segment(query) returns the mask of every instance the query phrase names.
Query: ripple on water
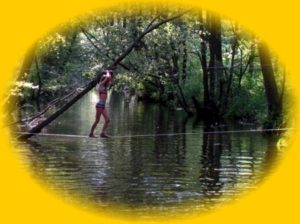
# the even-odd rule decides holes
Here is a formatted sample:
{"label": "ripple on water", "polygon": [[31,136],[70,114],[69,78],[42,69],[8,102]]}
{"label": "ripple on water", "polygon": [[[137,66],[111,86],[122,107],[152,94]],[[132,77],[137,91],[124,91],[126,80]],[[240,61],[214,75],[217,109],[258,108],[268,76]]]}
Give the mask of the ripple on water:
{"label": "ripple on water", "polygon": [[[169,115],[170,119],[160,119],[166,113],[171,113],[156,107],[150,107],[141,114],[140,110],[134,109],[131,114],[117,104],[110,107],[119,116],[112,116],[112,122],[109,130],[112,135],[121,136],[126,134],[126,138],[118,138],[104,139],[33,137],[20,151],[24,159],[24,164],[49,187],[56,190],[61,195],[67,198],[82,200],[100,208],[120,205],[120,211],[125,214],[134,211],[137,215],[146,216],[149,212],[158,211],[175,215],[179,208],[181,215],[196,210],[204,212],[232,200],[242,193],[255,188],[255,184],[263,179],[266,171],[274,161],[277,152],[274,146],[278,137],[268,137],[258,133],[242,133],[211,135],[203,135],[203,126],[194,127],[193,122],[184,122],[179,115]],[[62,120],[57,130],[55,122],[47,131],[55,133],[73,133],[82,134],[88,130],[95,115],[91,115],[86,126],[74,125],[77,129],[67,130],[62,130]],[[187,132],[194,134],[166,136],[154,135],[164,133],[182,133]],[[153,133],[153,136],[130,137],[130,135],[140,133]],[[62,119],[66,122],[78,122],[71,119],[75,117],[66,114]],[[79,122],[81,118],[82,111],[78,116]],[[75,104],[72,114],[76,110]]]}

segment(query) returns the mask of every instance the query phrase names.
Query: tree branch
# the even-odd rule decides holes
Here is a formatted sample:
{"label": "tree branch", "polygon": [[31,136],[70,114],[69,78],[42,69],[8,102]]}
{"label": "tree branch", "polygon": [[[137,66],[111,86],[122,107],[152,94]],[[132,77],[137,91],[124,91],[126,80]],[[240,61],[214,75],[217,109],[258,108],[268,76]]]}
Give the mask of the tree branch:
{"label": "tree branch", "polygon": [[[68,109],[75,103],[83,96],[87,93],[93,88],[94,88],[101,78],[103,73],[104,72],[101,72],[93,79],[89,82],[83,90],[76,95],[69,101],[63,106],[51,115],[45,120],[27,132],[30,132],[19,136],[18,139],[20,140],[24,140],[29,138],[35,134],[35,133],[39,133],[42,129],[54,120]],[[106,68],[108,69],[114,69],[134,48],[138,42],[142,40],[142,38],[155,29],[156,29],[162,25],[175,19],[179,18],[189,11],[185,11],[185,12],[164,20],[153,25],[148,26],[143,33],[141,33],[131,45],[126,49],[124,53],[119,56],[111,65]]]}

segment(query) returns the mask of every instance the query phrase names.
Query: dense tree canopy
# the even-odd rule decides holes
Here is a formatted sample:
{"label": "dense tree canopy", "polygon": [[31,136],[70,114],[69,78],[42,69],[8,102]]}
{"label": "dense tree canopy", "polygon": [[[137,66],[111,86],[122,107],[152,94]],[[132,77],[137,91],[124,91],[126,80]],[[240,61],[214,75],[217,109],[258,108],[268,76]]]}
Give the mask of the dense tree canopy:
{"label": "dense tree canopy", "polygon": [[[285,70],[279,63],[277,58],[272,55],[264,43],[255,36],[247,32],[237,23],[223,18],[213,13],[205,11],[187,11],[180,9],[153,8],[145,10],[141,7],[131,9],[111,10],[105,14],[96,12],[91,13],[84,19],[77,19],[40,40],[27,55],[19,71],[20,75],[8,99],[12,109],[17,103],[21,109],[21,120],[27,116],[34,118],[46,110],[51,112],[51,107],[59,107],[65,104],[69,97],[80,90],[101,71],[112,65],[116,66],[114,91],[121,91],[125,88],[140,99],[147,103],[159,103],[167,106],[171,109],[182,108],[190,115],[198,115],[206,119],[216,120],[225,118],[236,119],[240,121],[263,122],[270,127],[283,126],[283,109],[288,103],[286,99],[288,93],[285,80]],[[154,24],[159,25],[145,35],[142,34]],[[123,54],[124,58],[116,64],[112,64]],[[28,112],[28,107],[34,108],[27,115],[24,111]],[[131,45],[133,50],[126,52]]]}

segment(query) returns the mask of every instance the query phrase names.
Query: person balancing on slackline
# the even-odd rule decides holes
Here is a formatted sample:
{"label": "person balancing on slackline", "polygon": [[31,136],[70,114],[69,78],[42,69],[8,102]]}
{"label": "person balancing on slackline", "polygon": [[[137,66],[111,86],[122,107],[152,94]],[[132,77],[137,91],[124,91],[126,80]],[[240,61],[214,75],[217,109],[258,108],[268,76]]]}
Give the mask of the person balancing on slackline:
{"label": "person balancing on slackline", "polygon": [[107,110],[105,106],[107,98],[108,92],[108,88],[112,86],[112,77],[113,73],[112,70],[106,70],[102,76],[96,88],[98,92],[99,96],[99,100],[96,104],[96,116],[90,132],[89,137],[95,138],[94,131],[96,127],[100,120],[101,114],[103,115],[105,121],[101,132],[100,137],[104,138],[108,138],[109,137],[106,132],[108,126],[110,122],[110,118]]}

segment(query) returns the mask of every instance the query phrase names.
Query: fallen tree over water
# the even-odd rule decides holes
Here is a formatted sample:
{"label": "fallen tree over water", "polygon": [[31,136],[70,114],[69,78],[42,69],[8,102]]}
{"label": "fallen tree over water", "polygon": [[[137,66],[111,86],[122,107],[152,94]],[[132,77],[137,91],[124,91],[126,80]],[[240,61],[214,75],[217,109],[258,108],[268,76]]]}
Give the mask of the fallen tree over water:
{"label": "fallen tree over water", "polygon": [[29,138],[35,134],[35,133],[39,133],[42,129],[53,121],[67,110],[87,93],[92,89],[94,88],[101,78],[102,75],[104,70],[109,69],[113,69],[121,63],[130,53],[145,36],[152,31],[158,28],[162,25],[178,18],[179,18],[189,11],[185,11],[185,12],[179,14],[161,21],[160,22],[154,23],[157,19],[158,18],[154,18],[144,30],[127,48],[118,58],[113,61],[113,63],[106,68],[102,68],[102,71],[99,72],[96,77],[91,80],[88,84],[84,86],[80,92],[79,92],[72,98],[60,108],[58,109],[46,119],[31,129],[25,134],[20,135],[18,138],[20,140],[24,140]]}

